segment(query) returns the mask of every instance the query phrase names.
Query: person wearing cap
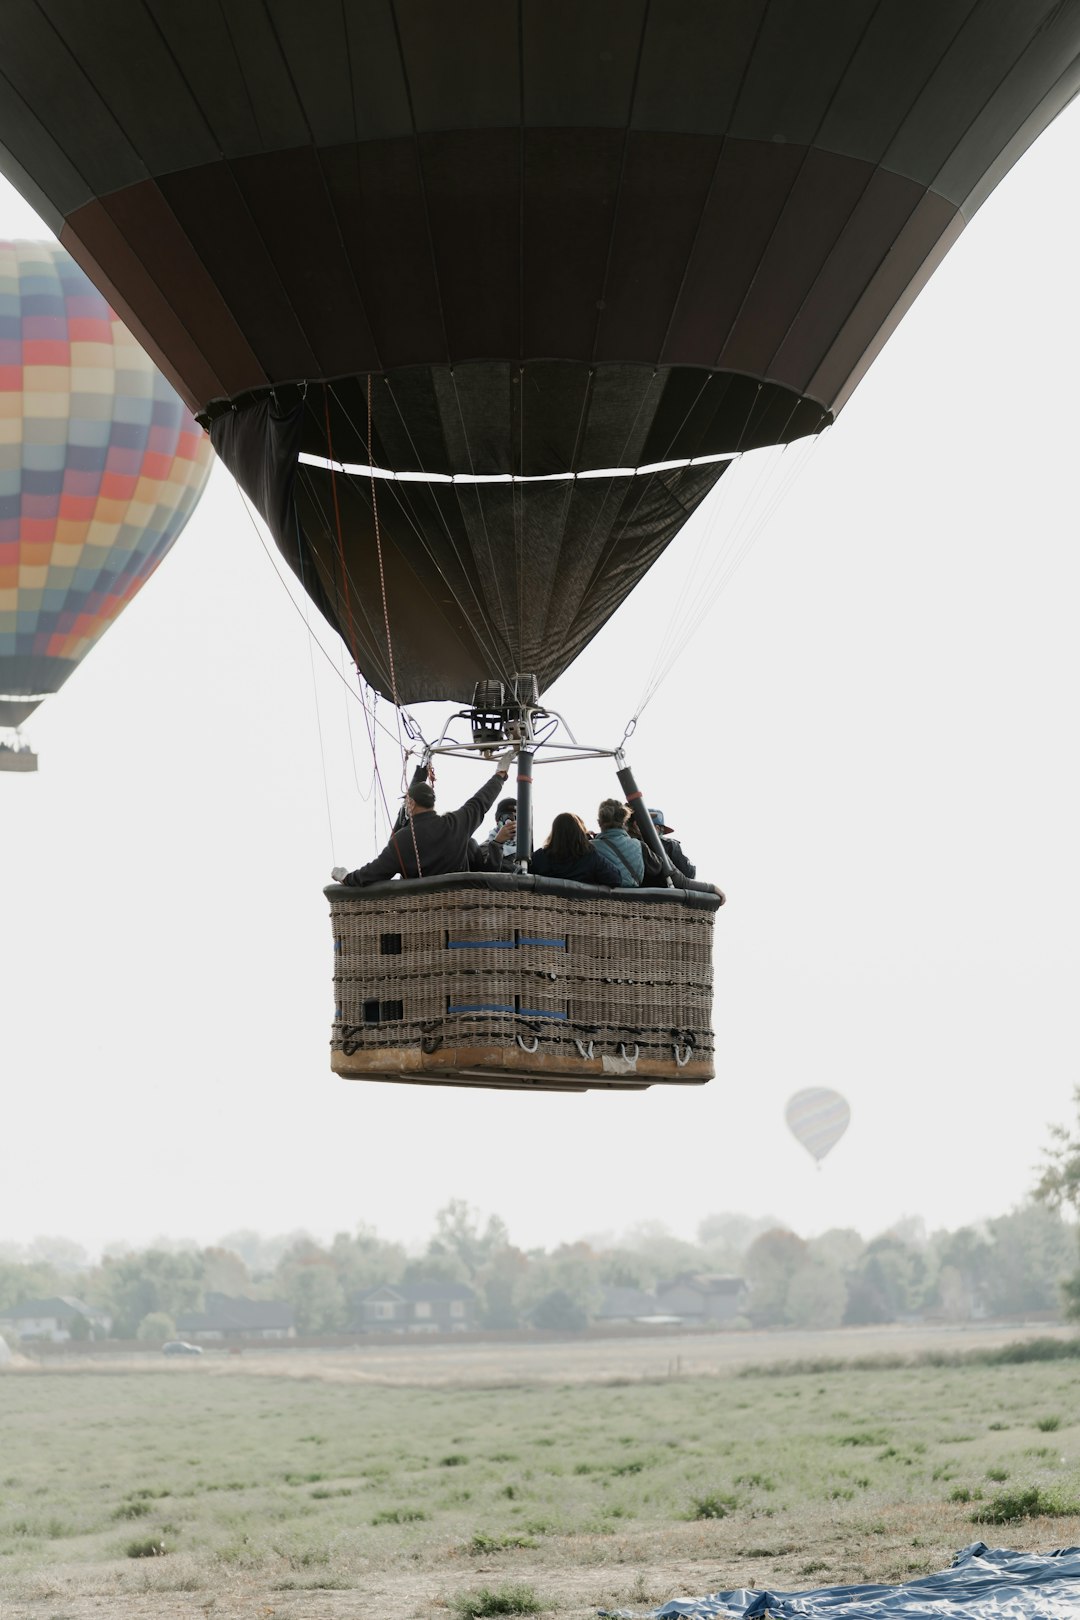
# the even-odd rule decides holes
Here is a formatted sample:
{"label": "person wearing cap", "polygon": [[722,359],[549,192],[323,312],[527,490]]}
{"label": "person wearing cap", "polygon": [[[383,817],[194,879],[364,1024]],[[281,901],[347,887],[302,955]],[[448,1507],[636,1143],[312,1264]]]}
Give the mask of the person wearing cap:
{"label": "person wearing cap", "polygon": [[435,811],[435,790],[426,779],[426,767],[418,769],[405,797],[404,806],[387,845],[374,860],[351,872],[337,866],[332,871],[333,880],[351,886],[363,886],[397,877],[410,878],[466,871],[475,863],[470,860],[470,848],[477,849],[473,836],[505,783],[511,762],[516,758],[517,749],[510,749],[498,759],[496,772],[460,809],[441,815]]}
{"label": "person wearing cap", "polygon": [[674,829],[666,824],[662,810],[650,806],[647,812],[658,832],[664,849],[675,868],[690,880],[696,877],[696,866],[689,861],[682,849],[680,842],[672,836]]}

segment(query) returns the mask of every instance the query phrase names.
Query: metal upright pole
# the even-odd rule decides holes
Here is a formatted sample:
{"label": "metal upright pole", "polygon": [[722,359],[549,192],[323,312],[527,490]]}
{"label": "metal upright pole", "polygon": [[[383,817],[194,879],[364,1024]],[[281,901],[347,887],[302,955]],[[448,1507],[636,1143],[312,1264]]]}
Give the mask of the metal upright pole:
{"label": "metal upright pole", "polygon": [[515,871],[526,873],[533,846],[532,809],[532,767],[534,750],[528,746],[524,746],[519,750],[517,766],[517,808],[515,846]]}
{"label": "metal upright pole", "polygon": [[[668,875],[668,885],[672,887],[671,874],[674,868],[645,805],[643,796],[623,755],[619,752],[616,756],[618,780],[642,838],[660,859],[664,870]],[[618,765],[620,758],[624,763]]]}

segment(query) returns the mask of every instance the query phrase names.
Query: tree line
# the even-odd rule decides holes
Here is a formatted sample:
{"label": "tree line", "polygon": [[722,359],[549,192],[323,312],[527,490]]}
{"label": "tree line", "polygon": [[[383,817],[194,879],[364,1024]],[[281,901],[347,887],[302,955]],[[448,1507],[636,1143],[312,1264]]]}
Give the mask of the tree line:
{"label": "tree line", "polygon": [[[112,1338],[169,1338],[181,1314],[201,1309],[207,1293],[289,1301],[299,1334],[318,1335],[349,1331],[357,1295],[376,1285],[441,1281],[465,1283],[474,1291],[478,1325],[493,1330],[524,1328],[584,1329],[597,1319],[606,1291],[615,1286],[650,1292],[660,1283],[685,1275],[739,1275],[748,1284],[740,1326],[821,1328],[901,1321],[931,1315],[956,1322],[983,1316],[1028,1316],[1061,1310],[1080,1319],[1080,1278],[1075,1227],[1063,1218],[1062,1208],[1080,1206],[1080,1150],[1065,1136],[1031,1203],[981,1225],[926,1235],[921,1222],[911,1218],[867,1241],[854,1229],[835,1229],[805,1240],[775,1220],[716,1213],[700,1223],[696,1243],[679,1239],[658,1222],[641,1225],[620,1241],[578,1241],[547,1250],[518,1248],[498,1215],[484,1219],[463,1200],[451,1200],[436,1216],[435,1229],[419,1256],[365,1225],[322,1244],[303,1232],[268,1240],[251,1231],[234,1232],[204,1249],[160,1243],[139,1251],[108,1254],[95,1266],[67,1239],[40,1239],[26,1250],[0,1249],[0,1312],[26,1298],[72,1294],[112,1320]],[[90,1321],[75,1332],[93,1332]]]}

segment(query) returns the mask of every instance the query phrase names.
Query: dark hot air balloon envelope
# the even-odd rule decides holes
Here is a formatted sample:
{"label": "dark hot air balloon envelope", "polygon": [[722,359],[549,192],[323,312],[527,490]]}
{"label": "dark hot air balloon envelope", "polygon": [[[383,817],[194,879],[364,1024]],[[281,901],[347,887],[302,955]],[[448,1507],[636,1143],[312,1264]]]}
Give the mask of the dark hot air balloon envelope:
{"label": "dark hot air balloon envelope", "polygon": [[[51,0],[10,11],[0,92],[0,162],[144,342],[194,410],[207,413],[218,449],[252,496],[311,595],[346,638],[366,678],[401,701],[470,697],[475,681],[529,670],[544,688],[567,667],[648,569],[729,464],[716,458],[813,434],[831,422],[913,298],[991,188],[1080,86],[1080,7],[1075,0],[850,0],[828,5],[795,0],[461,0],[370,0],[162,5],[120,0],[102,8]],[[377,564],[372,479],[297,463],[298,454],[409,476],[375,481],[383,561]],[[391,682],[382,601],[385,585],[397,674]]]}

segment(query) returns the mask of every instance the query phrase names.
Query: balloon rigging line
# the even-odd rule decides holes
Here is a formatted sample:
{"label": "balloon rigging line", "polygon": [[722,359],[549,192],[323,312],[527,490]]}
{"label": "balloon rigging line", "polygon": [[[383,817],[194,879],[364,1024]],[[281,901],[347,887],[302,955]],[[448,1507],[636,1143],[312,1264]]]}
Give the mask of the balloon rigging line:
{"label": "balloon rigging line", "polygon": [[[582,606],[594,582],[606,566],[609,557],[616,546],[622,542],[629,527],[635,518],[651,486],[651,479],[644,484],[630,512],[623,516],[617,533],[613,530],[583,596]],[[676,425],[668,442],[668,450],[674,445],[700,400],[711,379],[711,374],[706,374],[699,389],[681,419]],[[757,393],[750,406],[734,452],[721,458],[727,461],[737,458],[757,399]]]}
{"label": "balloon rigging line", "polygon": [[[359,701],[364,712],[365,726],[372,763],[372,788],[367,795],[360,789],[350,717],[348,723],[350,754],[355,783],[359,796],[365,800],[372,796],[376,787],[381,798],[387,828],[392,824],[392,818],[377,752],[376,725],[394,742],[397,749],[401,748],[400,729],[396,735],[379,721],[375,712],[376,702],[375,688],[369,686],[361,673],[354,652],[349,653],[353,659],[356,684],[345,674],[341,654],[345,646],[345,638],[338,632],[338,664],[336,668],[330,656],[314,636],[307,618],[307,600],[305,596],[305,618],[309,632],[342,682],[346,695]],[[329,530],[329,520],[318,491],[304,478],[304,486],[313,505],[319,512],[325,527]],[[378,798],[373,800],[373,824],[378,842]],[[370,707],[364,696],[365,690],[371,697]],[[366,618],[367,608],[361,603]],[[351,581],[347,568],[343,571]],[[345,713],[349,716],[347,700]]]}
{"label": "balloon rigging line", "polygon": [[[375,480],[371,479],[371,497],[379,577],[390,678],[392,702],[394,706],[401,752],[401,786],[406,789],[406,764],[408,753],[401,736],[401,714],[398,696],[380,525]],[[366,400],[367,408],[367,446],[369,462],[372,458],[373,417],[372,400],[372,378],[369,371],[367,378]],[[417,876],[423,875],[417,840],[414,817],[408,816]],[[404,862],[395,841],[395,848],[403,876],[407,875]]]}
{"label": "balloon rigging line", "polygon": [[[309,633],[307,643],[319,749],[330,845],[331,866],[333,865],[336,847],[326,762],[326,757],[321,716],[321,712],[312,645],[312,638]],[[305,619],[308,612],[305,608]]]}
{"label": "balloon rigging line", "polygon": [[704,579],[698,582],[694,574],[729,501],[724,490],[710,512],[692,562],[686,576],[680,602],[692,592],[696,606],[677,637],[674,633],[674,616],[659,647],[650,676],[634,714],[635,722],[669,675],[676,662],[707,619],[720,594],[731,581],[755,542],[770,524],[809,461],[818,434],[793,458],[787,457],[794,445],[783,446],[781,457],[762,472],[743,500],[743,509]]}
{"label": "balloon rigging line", "polygon": [[774,458],[767,452],[753,467],[753,483],[744,496],[741,511],[732,524],[724,527],[720,546],[707,565],[706,577],[700,584],[697,577],[706,555],[710,550],[721,519],[736,498],[729,483],[720,483],[717,501],[708,512],[694,555],[686,572],[668,624],[657,648],[649,678],[642,696],[642,707],[658,685],[657,670],[670,659],[673,646],[679,652],[689,639],[685,617],[686,606],[691,600],[699,604],[708,588],[707,582],[723,569],[725,558],[733,551],[745,514],[751,507],[757,492],[774,470]]}
{"label": "balloon rigging line", "polygon": [[705,525],[696,555],[687,574],[682,599],[692,593],[696,604],[689,618],[683,621],[678,635],[672,623],[661,643],[647,684],[635,714],[636,719],[657,691],[700,628],[760,534],[767,525],[798,470],[798,463],[790,473],[772,456],[761,466],[754,484],[743,497],[742,509],[727,533],[719,553],[710,562],[708,572],[699,583],[695,572],[715,533],[732,492],[724,491]]}
{"label": "balloon rigging line", "polygon": [[[378,665],[379,656],[375,625],[367,606],[365,593],[361,592],[354,576],[344,559],[335,559],[332,521],[322,496],[322,492],[306,473],[306,469],[298,469],[298,478],[313,509],[317,512],[329,550],[331,563],[337,560],[338,568],[332,568],[335,617],[332,624],[343,645],[347,639],[343,630],[339,627],[337,617],[343,598],[343,588],[351,588],[364,622],[357,630],[357,637],[365,662]],[[359,661],[353,648],[350,652],[359,671]]]}
{"label": "balloon rigging line", "polygon": [[[285,588],[288,598],[305,623],[317,734],[319,749],[332,864],[335,851],[335,840],[318,691],[312,646],[313,641],[325,652],[313,634],[308,616],[306,591],[303,606],[296,602],[270,556],[261,532],[245,495],[239,484],[233,482],[243,508],[279,580]],[[301,571],[303,565],[301,552]]]}
{"label": "balloon rigging line", "polygon": [[[259,525],[244,493],[237,484],[237,488],[245,511],[262,548],[292,607],[304,623],[309,635],[336,677],[343,680],[346,692],[367,711],[363,694],[341,675],[329,652],[319,639],[311,625],[306,621],[304,610],[296,600],[286,578],[280,571],[272,553],[267,545]],[[372,722],[392,740],[397,742],[396,734],[373,714]]]}
{"label": "balloon rigging line", "polygon": [[[747,513],[752,511],[759,494],[771,479],[776,460],[770,455],[763,459],[753,488],[744,500],[742,510],[731,532],[727,534],[706,578],[705,589],[694,589],[695,607],[690,626],[677,636],[676,627],[706,544],[714,534],[720,510],[728,505],[728,486],[721,484],[721,497],[708,521],[669,622],[657,648],[648,680],[632,719],[633,724],[664,680],[765,525],[765,518],[756,526],[751,524],[747,533]],[[747,433],[760,392],[759,384],[740,432],[736,448],[740,448]],[[794,419],[798,406],[797,401],[790,410],[781,430],[781,440]],[[742,533],[747,536],[738,550]],[[783,465],[783,450],[778,464]]]}

